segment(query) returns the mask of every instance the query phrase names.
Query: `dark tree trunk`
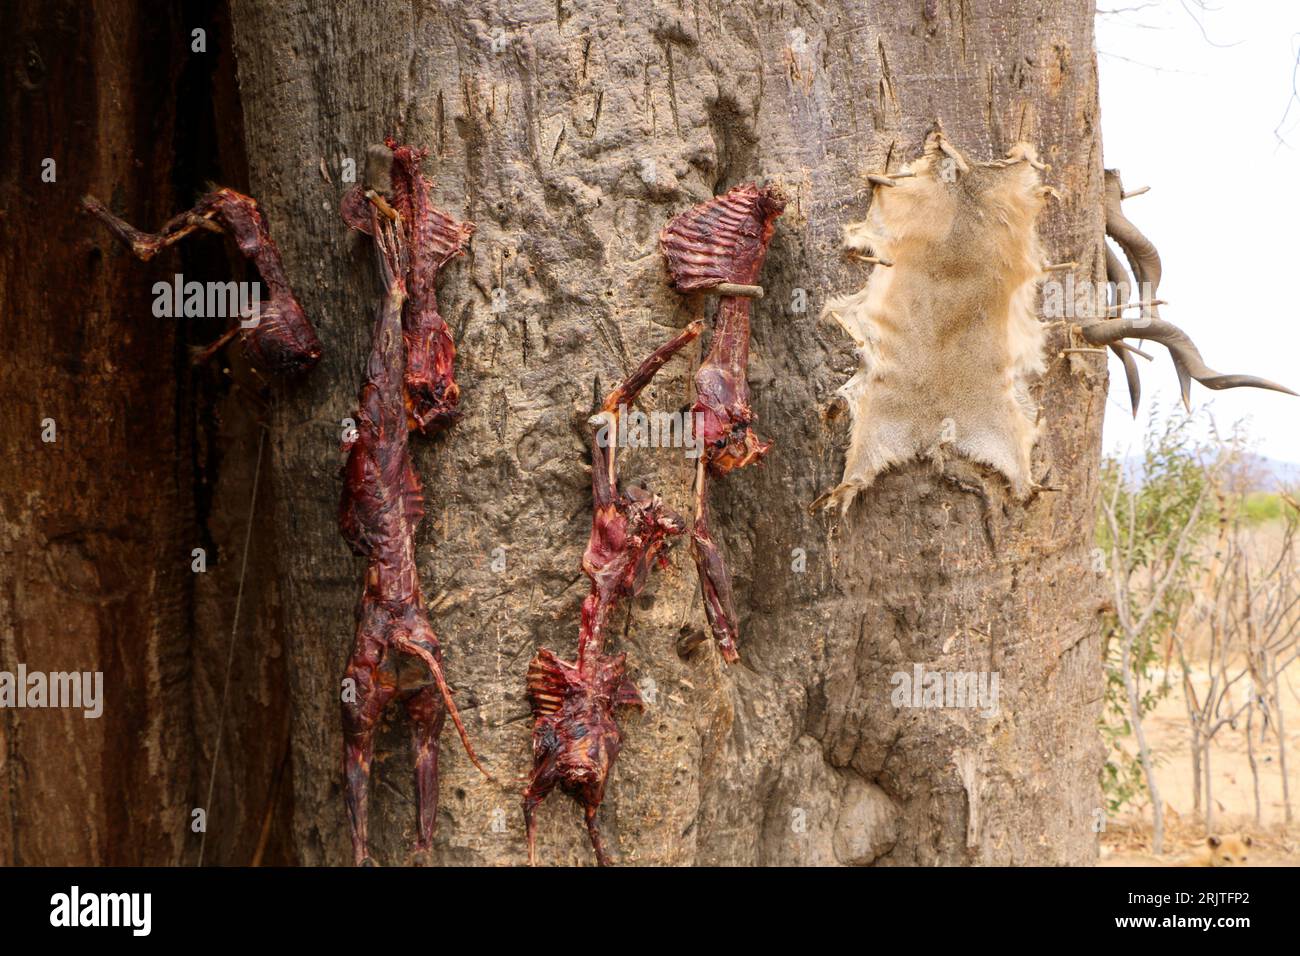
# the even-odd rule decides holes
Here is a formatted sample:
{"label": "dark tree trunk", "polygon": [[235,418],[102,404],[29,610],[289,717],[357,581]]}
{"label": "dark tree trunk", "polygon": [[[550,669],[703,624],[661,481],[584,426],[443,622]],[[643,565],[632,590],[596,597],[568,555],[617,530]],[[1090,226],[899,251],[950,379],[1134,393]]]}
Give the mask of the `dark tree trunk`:
{"label": "dark tree trunk", "polygon": [[[80,193],[99,190],[136,217],[165,216],[174,199],[170,177],[175,111],[168,88],[175,79],[168,25],[125,3],[107,5],[99,14],[78,3],[19,4],[3,33],[5,78],[1,125],[5,140],[0,298],[4,300],[0,506],[4,621],[0,622],[0,669],[105,671],[105,718],[88,721],[76,710],[0,710],[4,772],[0,796],[0,862],[54,864],[178,860],[185,840],[184,818],[191,739],[184,596],[189,587],[183,529],[189,514],[189,460],[173,412],[181,398],[174,367],[175,329],[113,322],[110,315],[149,316],[152,296],[138,264],[96,242],[74,210]],[[42,182],[42,162],[55,159],[55,183]],[[42,442],[42,421],[53,419],[57,441]]]}
{"label": "dark tree trunk", "polygon": [[[99,1],[8,3],[0,36],[2,177],[0,181],[0,473],[0,671],[103,671],[104,716],[86,720],[78,710],[0,710],[0,864],[174,864],[196,860],[201,836],[192,830],[193,808],[208,810],[207,862],[248,863],[261,839],[274,772],[286,753],[288,702],[275,606],[274,538],[256,533],[246,576],[231,693],[212,806],[206,806],[258,440],[257,408],[213,365],[191,373],[186,346],[210,341],[223,324],[154,318],[152,284],[181,272],[200,280],[227,280],[243,263],[219,238],[200,238],[143,265],[77,209],[81,194],[94,193],[130,222],[151,230],[194,201],[207,178],[246,187],[229,29],[222,4]],[[293,859],[283,835],[272,826],[262,855],[269,863]],[[207,573],[191,572],[193,548],[206,551]],[[265,522],[271,499],[266,468],[259,515]],[[41,180],[44,159],[56,161],[54,183]],[[205,30],[206,52],[192,49],[193,29]],[[54,420],[57,441],[41,441],[46,418]]]}

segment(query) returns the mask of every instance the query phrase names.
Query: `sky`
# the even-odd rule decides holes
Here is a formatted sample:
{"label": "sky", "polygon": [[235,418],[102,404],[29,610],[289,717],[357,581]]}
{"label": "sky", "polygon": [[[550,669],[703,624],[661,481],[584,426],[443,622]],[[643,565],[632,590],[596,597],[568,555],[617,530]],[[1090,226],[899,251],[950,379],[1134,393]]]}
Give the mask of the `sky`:
{"label": "sky", "polygon": [[[1124,201],[1125,214],[1155,243],[1162,257],[1161,317],[1179,325],[1196,343],[1207,363],[1221,373],[1253,373],[1300,390],[1300,298],[1287,284],[1300,278],[1300,103],[1292,99],[1300,26],[1300,5],[1290,0],[1210,0],[1204,9],[1196,0],[1098,0],[1097,41],[1105,166],[1120,169],[1126,191],[1150,185],[1150,193]],[[1223,432],[1243,422],[1259,454],[1300,463],[1300,398],[1250,388],[1215,392],[1192,383],[1193,409],[1208,407]],[[1122,368],[1113,357],[1104,439],[1108,454],[1138,452],[1153,398],[1163,410],[1180,405],[1176,375],[1164,347],[1148,342],[1154,362],[1139,360],[1143,382],[1142,406],[1136,424],[1131,416]]]}

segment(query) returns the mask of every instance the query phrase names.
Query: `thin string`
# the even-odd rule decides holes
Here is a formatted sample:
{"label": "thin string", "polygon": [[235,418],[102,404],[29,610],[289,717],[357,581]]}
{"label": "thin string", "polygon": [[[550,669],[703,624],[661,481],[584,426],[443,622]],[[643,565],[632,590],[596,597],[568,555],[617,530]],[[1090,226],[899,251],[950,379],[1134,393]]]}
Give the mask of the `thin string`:
{"label": "thin string", "polygon": [[[205,815],[210,812],[223,737],[236,638],[241,607],[257,495],[266,434],[266,429],[264,425],[260,434],[256,464],[246,528],[246,532],[224,679],[216,740],[204,808]],[[197,865],[202,866],[206,841],[207,821],[205,816]]]}

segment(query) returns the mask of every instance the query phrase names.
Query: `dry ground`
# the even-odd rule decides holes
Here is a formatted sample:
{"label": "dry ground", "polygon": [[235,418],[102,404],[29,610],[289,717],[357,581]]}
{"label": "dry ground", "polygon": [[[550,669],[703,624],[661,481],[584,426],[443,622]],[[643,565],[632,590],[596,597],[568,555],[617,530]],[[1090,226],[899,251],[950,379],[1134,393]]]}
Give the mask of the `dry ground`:
{"label": "dry ground", "polygon": [[[1286,825],[1280,773],[1276,752],[1276,741],[1271,732],[1262,749],[1256,735],[1256,755],[1260,776],[1260,823],[1255,820],[1254,788],[1243,729],[1221,728],[1212,753],[1213,831],[1217,833],[1241,832],[1254,839],[1249,865],[1300,865],[1300,669],[1283,676],[1282,703],[1286,728],[1293,823]],[[1174,689],[1146,721],[1147,736],[1158,761],[1156,777],[1166,809],[1166,851],[1162,859],[1151,855],[1151,816],[1148,804],[1110,821],[1102,835],[1101,866],[1179,865],[1204,844],[1207,828],[1193,807],[1192,764],[1181,683],[1174,674]]]}

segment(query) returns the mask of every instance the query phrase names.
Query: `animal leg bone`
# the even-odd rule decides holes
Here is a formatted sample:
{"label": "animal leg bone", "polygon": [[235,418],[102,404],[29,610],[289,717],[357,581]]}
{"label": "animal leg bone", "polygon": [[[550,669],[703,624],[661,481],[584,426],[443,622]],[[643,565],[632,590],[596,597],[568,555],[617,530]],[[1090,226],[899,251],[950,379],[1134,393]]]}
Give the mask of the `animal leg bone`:
{"label": "animal leg bone", "polygon": [[343,713],[345,799],[350,822],[355,865],[360,866],[370,863],[368,844],[368,793],[375,732],[382,713],[396,691],[396,678],[391,669],[381,669],[373,646],[363,644],[354,650],[344,675],[345,681],[350,682],[351,700],[345,693]]}
{"label": "animal leg bone", "polygon": [[425,850],[430,846],[435,826],[438,806],[438,770],[439,742],[446,713],[440,693],[434,687],[424,687],[407,699],[405,705],[412,727],[412,745],[414,761],[418,827],[418,847]]}

